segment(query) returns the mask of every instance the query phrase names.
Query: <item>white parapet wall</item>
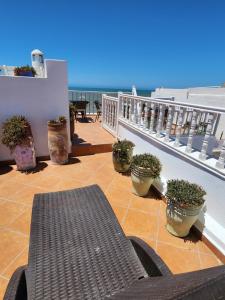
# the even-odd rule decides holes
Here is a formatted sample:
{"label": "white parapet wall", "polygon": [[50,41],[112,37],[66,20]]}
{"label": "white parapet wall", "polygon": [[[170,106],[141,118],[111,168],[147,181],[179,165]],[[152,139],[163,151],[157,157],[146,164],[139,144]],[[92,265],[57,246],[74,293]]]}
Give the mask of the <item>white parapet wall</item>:
{"label": "white parapet wall", "polygon": [[[32,131],[34,138],[36,153],[37,156],[46,156],[49,154],[48,149],[47,126],[48,120],[56,118],[63,115],[69,120],[68,93],[67,66],[66,61],[54,60],[45,60],[46,77],[44,78],[11,76],[0,76],[0,126],[2,131],[2,125],[4,121],[14,115],[23,115],[27,118],[31,125]],[[8,148],[7,148],[0,142],[0,161],[13,159]],[[69,135],[69,126],[67,126]]]}
{"label": "white parapet wall", "polygon": [[205,206],[196,224],[197,228],[202,232],[209,241],[213,244],[225,255],[225,219],[224,215],[225,207],[225,179],[218,176],[209,170],[208,171],[181,155],[169,149],[146,134],[144,131],[142,132],[131,127],[131,125],[119,120],[117,132],[119,138],[131,140],[135,145],[134,154],[146,153],[150,153],[157,156],[160,160],[162,164],[161,182],[155,182],[156,188],[160,190],[160,192],[164,194],[166,190],[166,182],[170,179],[182,179],[199,184],[206,190],[207,194],[205,198],[206,200]]}

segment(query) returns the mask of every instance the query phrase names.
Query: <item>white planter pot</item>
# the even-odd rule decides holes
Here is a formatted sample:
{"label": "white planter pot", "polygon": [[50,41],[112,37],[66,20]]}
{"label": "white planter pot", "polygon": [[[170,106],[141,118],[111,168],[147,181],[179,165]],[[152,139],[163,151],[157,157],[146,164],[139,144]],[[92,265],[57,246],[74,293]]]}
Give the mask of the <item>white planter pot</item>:
{"label": "white planter pot", "polygon": [[140,196],[145,196],[147,195],[151,185],[153,183],[154,179],[151,177],[142,176],[136,175],[132,172],[131,171],[132,187],[132,192],[137,195]]}
{"label": "white planter pot", "polygon": [[36,162],[34,146],[33,142],[31,142],[30,145],[17,145],[14,149],[12,153],[14,159],[15,159],[17,167],[17,170],[22,171],[24,171],[32,169],[36,167]]}
{"label": "white planter pot", "polygon": [[180,237],[184,237],[188,235],[193,224],[197,221],[198,217],[199,214],[202,208],[202,206],[197,207],[193,208],[181,208],[177,206],[171,205],[167,205],[166,213],[167,217],[167,225],[166,227],[169,232],[173,235]]}

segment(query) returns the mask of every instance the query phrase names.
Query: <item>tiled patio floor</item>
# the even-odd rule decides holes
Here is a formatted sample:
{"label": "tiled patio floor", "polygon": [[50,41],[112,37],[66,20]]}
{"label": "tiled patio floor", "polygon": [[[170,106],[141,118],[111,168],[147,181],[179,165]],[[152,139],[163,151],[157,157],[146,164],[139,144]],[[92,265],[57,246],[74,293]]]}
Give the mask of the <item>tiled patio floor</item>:
{"label": "tiled patio floor", "polygon": [[184,240],[172,236],[168,234],[165,228],[165,205],[163,201],[157,198],[157,195],[151,190],[147,198],[141,198],[136,196],[131,193],[131,182],[129,177],[115,172],[111,160],[111,153],[105,153],[71,159],[71,164],[63,166],[55,166],[48,162],[40,163],[39,167],[40,171],[32,174],[24,174],[17,171],[13,168],[10,172],[5,172],[1,167],[0,184],[0,299],[2,299],[8,281],[13,271],[19,266],[27,263],[27,259],[29,236],[29,231],[33,194],[38,193],[69,189],[97,183],[102,188],[109,200],[124,230],[127,235],[135,235],[140,237],[156,250],[156,251],[168,265],[172,272],[179,273],[215,266],[221,263],[207,247],[193,235]]}

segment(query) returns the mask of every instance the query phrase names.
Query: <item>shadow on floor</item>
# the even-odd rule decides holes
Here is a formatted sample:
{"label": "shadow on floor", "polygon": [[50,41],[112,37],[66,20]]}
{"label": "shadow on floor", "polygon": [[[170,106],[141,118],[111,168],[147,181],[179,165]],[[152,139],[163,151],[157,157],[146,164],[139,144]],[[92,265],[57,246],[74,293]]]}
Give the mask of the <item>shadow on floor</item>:
{"label": "shadow on floor", "polygon": [[91,117],[86,117],[84,118],[78,118],[77,117],[76,122],[83,123],[93,123],[94,121],[95,120]]}
{"label": "shadow on floor", "polygon": [[10,172],[13,168],[10,166],[1,166],[0,169],[0,175],[6,174],[6,173]]}
{"label": "shadow on floor", "polygon": [[69,159],[67,165],[77,164],[81,162],[78,158],[73,157],[69,157]]}
{"label": "shadow on floor", "polygon": [[38,162],[35,168],[30,170],[23,171],[19,171],[22,173],[27,174],[32,174],[40,172],[44,170],[48,165],[47,163],[43,162]]}

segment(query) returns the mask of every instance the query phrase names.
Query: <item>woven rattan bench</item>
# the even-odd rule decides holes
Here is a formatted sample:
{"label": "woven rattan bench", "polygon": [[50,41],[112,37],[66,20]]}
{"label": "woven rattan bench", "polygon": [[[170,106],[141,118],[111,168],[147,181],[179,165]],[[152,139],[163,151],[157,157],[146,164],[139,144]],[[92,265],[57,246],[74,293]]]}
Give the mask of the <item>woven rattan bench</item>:
{"label": "woven rattan bench", "polygon": [[[225,271],[223,267],[215,268],[193,273],[189,273],[181,276],[173,276],[167,267],[163,262],[149,246],[139,239],[134,237],[126,238],[122,229],[119,224],[113,211],[102,191],[96,184],[88,187],[67,191],[35,195],[33,204],[28,265],[17,269],[10,280],[4,299],[17,300],[28,300],[72,299],[77,300],[94,299],[224,299],[216,297],[225,291]],[[208,292],[205,298],[198,297],[188,298],[191,293],[196,290],[201,293],[202,286],[210,287],[213,281],[212,298],[207,298]],[[182,295],[188,295],[183,298]]]}

